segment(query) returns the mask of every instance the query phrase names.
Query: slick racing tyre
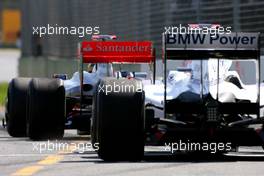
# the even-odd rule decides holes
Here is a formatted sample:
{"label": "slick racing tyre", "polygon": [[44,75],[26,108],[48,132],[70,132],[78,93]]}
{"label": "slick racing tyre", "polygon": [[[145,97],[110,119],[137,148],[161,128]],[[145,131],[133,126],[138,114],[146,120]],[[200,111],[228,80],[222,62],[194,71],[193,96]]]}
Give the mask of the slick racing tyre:
{"label": "slick racing tyre", "polygon": [[64,133],[65,117],[65,90],[62,84],[61,80],[57,79],[41,78],[33,78],[29,85],[29,92],[28,96],[29,102],[28,109],[27,130],[29,138],[33,140],[52,139],[58,139],[62,138]]}
{"label": "slick racing tyre", "polygon": [[[124,160],[129,161],[136,161],[141,160],[144,155],[144,92],[137,88],[141,86],[141,82],[136,80],[107,78],[101,81],[99,85],[97,90],[96,105],[96,120],[98,125],[97,129],[98,147],[99,145],[98,152],[99,157],[106,161],[120,161]],[[126,89],[121,90],[123,86],[128,88]],[[117,90],[113,87],[118,87],[121,89]],[[105,88],[105,91],[99,88]]]}
{"label": "slick racing tyre", "polygon": [[26,112],[27,96],[28,86],[31,79],[32,78],[15,78],[14,79],[13,78],[9,84],[7,94],[6,113],[7,131],[11,137],[25,137],[26,135]]}

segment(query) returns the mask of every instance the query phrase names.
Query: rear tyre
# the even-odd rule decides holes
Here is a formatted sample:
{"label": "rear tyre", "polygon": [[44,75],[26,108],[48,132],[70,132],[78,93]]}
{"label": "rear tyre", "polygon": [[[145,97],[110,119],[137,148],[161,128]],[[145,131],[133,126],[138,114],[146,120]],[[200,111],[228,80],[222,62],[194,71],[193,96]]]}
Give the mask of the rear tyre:
{"label": "rear tyre", "polygon": [[[97,126],[96,131],[97,131],[96,135],[98,142],[99,147],[97,152],[98,152],[99,157],[106,161],[117,161],[121,160],[132,161],[137,161],[142,159],[144,155],[144,92],[137,88],[142,88],[141,82],[134,80],[122,79],[118,80],[116,79],[106,78],[100,82],[99,86],[97,93],[96,102],[96,120]],[[126,89],[125,91],[118,91],[114,90],[114,87],[120,87],[124,86],[130,87],[130,90]],[[103,91],[99,88],[105,87],[109,87],[110,86],[112,90],[107,92]]]}
{"label": "rear tyre", "polygon": [[33,140],[52,139],[58,139],[62,138],[64,134],[65,116],[65,90],[62,84],[61,80],[57,79],[41,78],[35,78],[30,81],[29,87],[29,92],[28,97],[29,101],[28,112],[27,130],[29,138]]}
{"label": "rear tyre", "polygon": [[10,136],[15,137],[25,137],[26,135],[26,114],[27,96],[28,86],[31,79],[32,78],[13,78],[9,84],[8,89],[7,96],[6,113],[5,113],[7,125],[7,131]]}

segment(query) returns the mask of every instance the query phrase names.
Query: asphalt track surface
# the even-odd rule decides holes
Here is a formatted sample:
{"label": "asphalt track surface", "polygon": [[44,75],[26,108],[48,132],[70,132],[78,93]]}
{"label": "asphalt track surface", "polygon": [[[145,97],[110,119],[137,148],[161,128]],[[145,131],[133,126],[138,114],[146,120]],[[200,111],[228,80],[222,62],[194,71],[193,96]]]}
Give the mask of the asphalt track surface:
{"label": "asphalt track surface", "polygon": [[[260,176],[264,174],[264,153],[262,149],[258,147],[251,148],[245,147],[239,149],[239,153],[230,154],[230,156],[201,155],[191,154],[176,154],[172,155],[164,151],[160,148],[152,147],[146,147],[145,152],[144,160],[140,162],[105,162],[98,158],[97,154],[90,147],[89,136],[78,136],[74,130],[70,130],[66,131],[64,139],[60,141],[45,141],[33,142],[26,138],[13,138],[9,136],[4,128],[0,126],[0,176],[6,176],[10,175],[15,176],[35,175],[44,176],[51,176],[74,175],[74,176],[105,175],[109,176],[114,175],[135,175],[139,176],[144,175],[149,175],[153,176],[160,175],[172,176],[193,175],[209,175],[226,175],[238,176],[245,175],[249,176],[253,175]],[[65,148],[53,147],[61,143],[69,145]],[[50,142],[50,147],[48,151],[48,142]]]}

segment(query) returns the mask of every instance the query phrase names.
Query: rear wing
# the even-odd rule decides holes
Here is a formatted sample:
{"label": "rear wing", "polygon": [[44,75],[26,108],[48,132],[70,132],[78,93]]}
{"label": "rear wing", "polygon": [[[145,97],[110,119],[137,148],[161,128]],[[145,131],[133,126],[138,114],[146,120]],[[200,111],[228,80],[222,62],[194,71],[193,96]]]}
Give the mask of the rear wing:
{"label": "rear wing", "polygon": [[155,61],[155,55],[153,46],[152,42],[148,41],[134,42],[136,41],[129,41],[124,42],[118,41],[85,41],[81,43],[81,53],[82,61],[85,63],[140,63],[150,63]]}
{"label": "rear wing", "polygon": [[[203,100],[203,83],[202,74],[203,70],[202,65],[203,60],[208,60],[206,59],[213,58],[218,59],[217,70],[217,99],[218,101],[219,83],[219,59],[246,60],[255,60],[256,66],[256,79],[258,88],[257,93],[257,98],[256,103],[245,104],[249,110],[259,117],[260,87],[260,33],[247,33],[235,32],[237,33],[223,34],[163,34],[162,43],[164,67],[164,78],[166,78],[167,72],[167,60],[201,60],[200,68],[201,72],[200,89],[200,96]],[[169,101],[166,100],[167,94],[166,89],[168,80],[164,79],[164,91],[165,113],[167,108],[166,107]],[[241,106],[227,104],[227,108],[232,110],[233,107],[237,111],[241,111]],[[223,102],[223,106],[225,105]]]}
{"label": "rear wing", "polygon": [[189,60],[213,58],[218,58],[243,59],[250,59],[254,58],[259,59],[260,45],[259,46],[260,38],[260,33],[241,33],[235,32],[237,33],[223,34],[179,34],[175,35],[165,34],[163,36],[163,50],[165,51],[163,57],[167,59]]}

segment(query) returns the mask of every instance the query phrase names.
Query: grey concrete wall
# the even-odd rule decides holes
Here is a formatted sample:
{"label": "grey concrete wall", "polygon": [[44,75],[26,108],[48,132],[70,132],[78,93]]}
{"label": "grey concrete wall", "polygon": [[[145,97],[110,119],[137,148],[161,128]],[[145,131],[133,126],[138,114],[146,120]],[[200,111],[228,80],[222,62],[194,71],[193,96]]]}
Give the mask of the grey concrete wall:
{"label": "grey concrete wall", "polygon": [[[66,73],[69,77],[78,70],[78,59],[61,59],[49,57],[50,58],[36,57],[38,58],[30,57],[25,57],[20,59],[19,58],[18,74],[19,76],[30,77],[51,77],[55,73]],[[237,66],[233,62],[232,70],[237,70],[240,74],[242,81],[246,84],[250,84],[255,83],[255,77],[256,79],[255,70],[255,66],[253,62],[240,62],[239,71]],[[136,64],[137,65],[129,64],[116,64],[114,66],[114,70],[118,70],[143,71],[147,72],[151,75],[151,67],[147,64],[140,64],[142,65]],[[159,59],[156,64],[157,74],[158,78],[163,76],[163,62]],[[175,70],[177,67],[182,65],[182,61],[180,61],[176,64],[169,61],[167,65],[168,69]],[[264,55],[261,58],[261,80],[264,80]]]}
{"label": "grey concrete wall", "polygon": [[[60,59],[52,57],[46,57],[48,58],[40,57],[22,57],[19,61],[18,71],[18,75],[24,77],[51,77],[55,73],[60,73],[67,74],[70,78],[74,72],[78,71],[78,69],[79,63],[77,59]],[[115,65],[114,66],[114,70],[124,70],[139,71],[141,70],[141,66],[137,64],[138,65],[121,64],[123,65],[117,64]]]}

